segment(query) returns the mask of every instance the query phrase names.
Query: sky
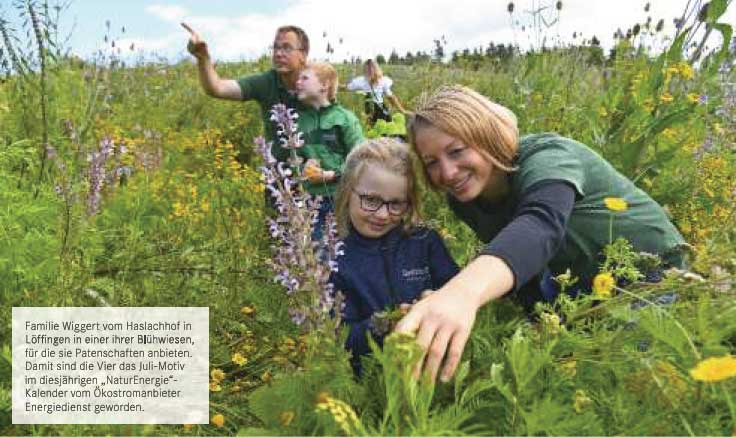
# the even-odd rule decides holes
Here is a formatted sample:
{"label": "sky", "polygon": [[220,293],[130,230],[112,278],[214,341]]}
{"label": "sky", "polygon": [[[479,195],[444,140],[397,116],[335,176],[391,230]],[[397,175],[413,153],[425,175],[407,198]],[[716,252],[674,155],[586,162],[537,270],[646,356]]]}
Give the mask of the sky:
{"label": "sky", "polygon": [[[360,2],[344,0],[164,0],[142,1],[63,0],[71,3],[62,13],[60,24],[62,34],[69,35],[68,45],[75,54],[87,59],[99,49],[109,49],[110,41],[114,40],[123,57],[137,57],[154,53],[174,62],[188,57],[185,47],[189,36],[179,23],[185,20],[207,41],[214,60],[221,61],[255,59],[267,52],[277,27],[287,24],[297,25],[305,29],[310,37],[312,48],[310,58],[337,61],[356,57],[367,58],[382,54],[387,58],[393,49],[402,56],[408,51],[433,51],[435,40],[444,36],[446,53],[469,47],[486,46],[489,42],[518,44],[522,49],[539,46],[544,35],[549,46],[555,41],[571,42],[573,33],[588,39],[595,35],[607,49],[613,45],[613,33],[619,28],[624,30],[651,17],[655,24],[662,17],[665,21],[664,35],[674,35],[673,18],[681,16],[689,0],[650,0],[650,12],[644,12],[645,0],[564,0],[559,16],[552,0],[517,0],[512,15],[507,12],[508,0],[375,0]],[[550,26],[541,25],[542,32],[530,31],[531,11],[541,6],[550,6],[541,14]],[[18,28],[20,23],[10,0],[0,0],[0,12]],[[736,25],[736,5],[731,6],[721,21]],[[328,42],[334,49],[334,53],[326,54]],[[654,47],[665,43],[652,40]],[[57,0],[47,0],[53,5]]]}

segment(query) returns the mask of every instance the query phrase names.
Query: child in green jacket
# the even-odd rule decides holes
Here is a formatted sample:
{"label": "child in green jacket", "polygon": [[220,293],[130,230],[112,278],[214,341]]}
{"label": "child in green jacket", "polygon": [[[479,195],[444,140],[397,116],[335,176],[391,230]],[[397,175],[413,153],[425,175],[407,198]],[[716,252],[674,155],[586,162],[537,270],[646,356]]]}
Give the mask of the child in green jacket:
{"label": "child in green jacket", "polygon": [[335,101],[338,79],[337,73],[333,66],[328,63],[315,62],[308,65],[301,73],[296,83],[297,97],[307,107],[299,112],[298,127],[304,137],[304,146],[297,151],[306,161],[304,166],[305,188],[311,195],[322,196],[323,200],[315,230],[314,239],[320,238],[325,216],[334,210],[334,196],[346,156],[354,146],[364,140],[361,126],[356,116]]}

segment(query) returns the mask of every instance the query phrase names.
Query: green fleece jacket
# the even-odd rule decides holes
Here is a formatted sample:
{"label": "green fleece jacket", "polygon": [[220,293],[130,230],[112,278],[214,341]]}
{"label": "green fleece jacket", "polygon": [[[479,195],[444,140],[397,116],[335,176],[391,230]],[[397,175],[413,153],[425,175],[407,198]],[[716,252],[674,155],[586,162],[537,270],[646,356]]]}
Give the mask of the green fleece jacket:
{"label": "green fleece jacket", "polygon": [[354,146],[364,140],[362,129],[358,119],[354,114],[337,103],[333,103],[328,106],[317,109],[313,108],[299,110],[298,127],[304,136],[304,146],[298,150],[298,154],[305,159],[317,159],[322,169],[326,171],[335,171],[339,178],[331,182],[314,184],[307,182],[305,185],[308,192],[313,195],[334,196],[338,181],[347,155]]}

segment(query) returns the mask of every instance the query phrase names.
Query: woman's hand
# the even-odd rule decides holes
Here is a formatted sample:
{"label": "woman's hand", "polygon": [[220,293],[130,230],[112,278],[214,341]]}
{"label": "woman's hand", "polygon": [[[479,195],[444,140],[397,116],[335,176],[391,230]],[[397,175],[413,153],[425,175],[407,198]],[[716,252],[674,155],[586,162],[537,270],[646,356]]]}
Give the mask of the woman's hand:
{"label": "woman's hand", "polygon": [[182,22],[180,25],[190,33],[190,38],[187,45],[187,50],[194,56],[199,60],[205,59],[209,58],[209,54],[206,42],[201,38],[201,36],[188,25]]}
{"label": "woman's hand", "polygon": [[444,365],[440,379],[445,382],[451,378],[457,367],[470,334],[478,307],[472,300],[460,296],[456,290],[444,288],[425,297],[418,302],[412,305],[408,313],[396,326],[395,332],[416,333],[417,342],[427,352],[424,361],[419,363],[413,375],[418,378],[423,367],[430,375],[434,382],[444,358]]}
{"label": "woman's hand", "polygon": [[412,306],[407,315],[396,325],[395,332],[416,333],[417,342],[426,352],[425,358],[414,371],[417,378],[424,367],[434,382],[444,359],[444,364],[440,378],[444,383],[454,375],[473,326],[478,309],[488,301],[498,298],[511,290],[514,284],[514,275],[506,263],[498,257],[489,255],[481,255],[436,292],[428,294]]}

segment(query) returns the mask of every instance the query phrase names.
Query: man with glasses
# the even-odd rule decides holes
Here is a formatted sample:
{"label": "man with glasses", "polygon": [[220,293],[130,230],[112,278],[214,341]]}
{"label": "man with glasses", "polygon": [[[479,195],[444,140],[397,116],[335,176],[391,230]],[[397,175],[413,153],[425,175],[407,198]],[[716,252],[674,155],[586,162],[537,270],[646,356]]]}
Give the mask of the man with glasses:
{"label": "man with glasses", "polygon": [[187,49],[197,60],[200,83],[207,94],[217,98],[242,101],[253,100],[257,101],[260,107],[265,129],[265,139],[273,143],[272,153],[277,160],[286,161],[289,152],[280,147],[276,134],[275,124],[270,121],[270,110],[276,104],[281,103],[290,108],[302,109],[295,92],[297,79],[306,62],[309,50],[309,40],[304,30],[295,26],[283,26],[277,29],[272,49],[273,68],[265,72],[243,77],[236,80],[220,78],[215,70],[205,40],[186,23],[180,23],[190,34]]}

